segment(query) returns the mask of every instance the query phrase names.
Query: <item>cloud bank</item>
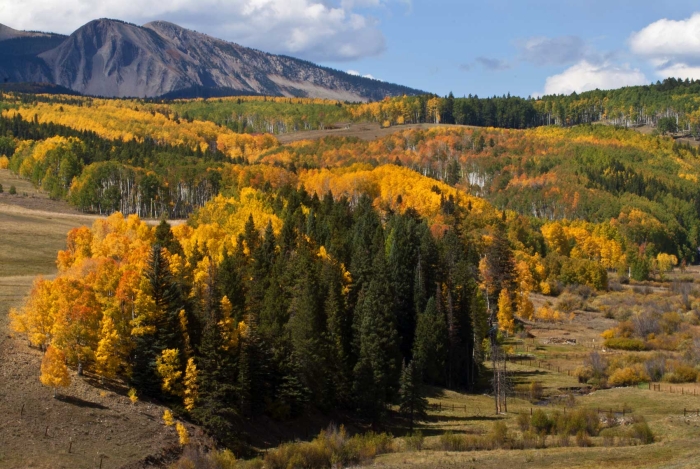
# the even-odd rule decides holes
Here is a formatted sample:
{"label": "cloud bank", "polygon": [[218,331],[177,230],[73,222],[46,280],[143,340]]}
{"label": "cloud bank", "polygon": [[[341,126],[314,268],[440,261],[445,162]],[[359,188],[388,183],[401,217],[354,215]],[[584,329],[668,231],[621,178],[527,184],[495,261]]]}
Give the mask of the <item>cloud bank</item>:
{"label": "cloud bank", "polygon": [[619,65],[611,63],[596,64],[583,60],[559,74],[547,77],[544,88],[544,95],[578,93],[598,89],[612,89],[621,87],[647,84],[648,80],[639,69],[634,69],[627,65]]}
{"label": "cloud bank", "polygon": [[658,20],[639,31],[632,34],[628,41],[630,49],[633,53],[649,60],[656,70],[657,75],[661,77],[700,78],[700,13],[695,13],[690,18],[678,21],[665,19]]}

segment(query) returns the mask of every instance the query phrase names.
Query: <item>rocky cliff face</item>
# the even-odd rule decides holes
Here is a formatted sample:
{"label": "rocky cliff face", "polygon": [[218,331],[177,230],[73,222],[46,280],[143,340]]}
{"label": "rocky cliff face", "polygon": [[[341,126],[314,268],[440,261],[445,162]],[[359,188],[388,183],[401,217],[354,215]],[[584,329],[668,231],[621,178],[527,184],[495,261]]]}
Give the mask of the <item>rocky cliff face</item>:
{"label": "rocky cliff face", "polygon": [[[223,88],[243,94],[259,94],[281,96],[303,96],[358,101],[405,94],[415,94],[419,91],[401,86],[355,76],[318,66],[302,60],[265,53],[182,28],[174,24],[160,21],[138,26],[119,21],[102,19],[90,22],[67,37],[20,32],[0,25],[0,79],[13,82],[50,82],[87,95],[118,97],[152,97],[194,88]],[[3,50],[8,51],[8,45],[32,51],[28,54],[9,54],[13,57],[3,61]]]}

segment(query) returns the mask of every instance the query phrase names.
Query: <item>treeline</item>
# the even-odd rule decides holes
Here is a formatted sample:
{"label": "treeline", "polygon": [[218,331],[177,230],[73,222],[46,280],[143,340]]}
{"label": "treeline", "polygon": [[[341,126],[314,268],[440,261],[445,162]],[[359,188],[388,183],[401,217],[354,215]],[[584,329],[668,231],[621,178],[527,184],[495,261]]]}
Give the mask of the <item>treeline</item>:
{"label": "treeline", "polygon": [[481,98],[471,95],[461,98],[456,98],[451,94],[444,98],[433,95],[409,96],[385,99],[379,102],[350,106],[349,110],[354,120],[378,122],[385,126],[414,123],[436,123],[522,129],[543,124],[535,108],[533,100],[510,96]]}
{"label": "treeline", "polygon": [[644,86],[636,86],[604,91],[598,90],[564,96],[545,96],[536,102],[536,108],[542,122],[546,124],[571,125],[604,121],[617,125],[630,126],[647,124],[657,126],[662,119],[670,117],[679,130],[683,130],[697,138],[700,134],[700,106],[697,97],[700,92],[700,80],[668,78],[661,82]]}
{"label": "treeline", "polygon": [[230,160],[220,152],[193,150],[185,145],[160,144],[152,141],[137,141],[107,140],[90,131],[80,131],[57,124],[23,120],[18,114],[11,118],[0,117],[0,154],[9,157],[9,169],[31,181],[55,199],[66,198],[80,210],[104,214],[116,211],[147,217],[161,217],[184,218],[219,192],[221,176],[216,168],[221,166],[223,160]]}
{"label": "treeline", "polygon": [[154,230],[133,217],[126,220],[119,213],[69,234],[67,249],[58,254],[60,273],[56,280],[39,280],[23,310],[11,313],[15,329],[27,334],[33,343],[82,371],[91,370],[106,379],[123,376],[140,394],[161,398],[211,430],[222,442],[236,441],[243,419],[266,415],[279,420],[297,417],[310,407],[326,412],[345,410],[370,422],[378,422],[398,399],[402,364],[416,366],[420,382],[456,389],[475,389],[484,357],[483,342],[491,328],[485,298],[480,289],[479,259],[485,255],[489,298],[508,297],[500,292],[514,288],[516,275],[513,256],[502,227],[494,227],[494,242],[484,250],[479,249],[478,233],[461,231],[460,208],[453,208],[452,227],[435,238],[426,220],[413,211],[380,213],[366,195],[354,206],[345,197],[315,196],[288,186],[265,196],[274,213],[266,215],[282,222],[278,230],[254,208],[242,230],[224,229],[234,244],[219,244],[216,227],[232,226],[227,219],[249,213],[245,204],[227,214],[211,206],[221,225],[195,215],[188,226],[171,228],[164,222]]}

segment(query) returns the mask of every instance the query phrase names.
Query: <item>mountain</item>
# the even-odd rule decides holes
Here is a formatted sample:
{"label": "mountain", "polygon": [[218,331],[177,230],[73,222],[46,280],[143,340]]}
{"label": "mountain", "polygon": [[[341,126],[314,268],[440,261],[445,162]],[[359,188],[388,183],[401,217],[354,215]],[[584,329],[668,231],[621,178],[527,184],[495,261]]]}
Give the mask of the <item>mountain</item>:
{"label": "mountain", "polygon": [[419,90],[352,75],[291,57],[266,53],[189,30],[168,22],[158,21],[139,26],[116,20],[101,19],[89,22],[67,37],[53,34],[24,32],[0,25],[0,80],[6,82],[46,82],[65,87],[83,94],[110,97],[154,97],[165,95],[261,94],[274,96],[311,97],[356,101],[378,100],[388,96],[422,94]]}

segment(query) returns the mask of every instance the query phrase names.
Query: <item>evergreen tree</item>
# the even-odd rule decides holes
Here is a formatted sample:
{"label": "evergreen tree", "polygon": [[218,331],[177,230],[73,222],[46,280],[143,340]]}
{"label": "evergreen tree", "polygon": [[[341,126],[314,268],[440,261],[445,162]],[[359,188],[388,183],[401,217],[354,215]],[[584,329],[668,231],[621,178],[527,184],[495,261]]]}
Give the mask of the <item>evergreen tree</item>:
{"label": "evergreen tree", "polygon": [[392,309],[393,299],[389,284],[384,257],[384,253],[380,250],[375,258],[372,278],[360,293],[354,320],[357,336],[357,352],[358,360],[354,370],[355,378],[353,388],[359,412],[375,421],[386,412],[386,407],[394,398],[397,390],[400,358],[400,354],[395,319]]}
{"label": "evergreen tree", "polygon": [[412,360],[408,365],[404,362],[402,368],[400,381],[399,400],[399,408],[401,413],[408,417],[409,421],[409,433],[413,433],[415,422],[425,420],[427,416],[428,401],[425,397],[420,371]]}
{"label": "evergreen tree", "polygon": [[163,219],[162,219],[156,228],[155,233],[155,239],[154,243],[168,250],[169,253],[173,254],[177,254],[184,257],[184,252],[180,243],[173,235],[170,225]]}
{"label": "evergreen tree", "polygon": [[156,308],[155,314],[149,318],[150,324],[142,324],[145,328],[149,328],[151,332],[136,336],[132,380],[136,387],[146,393],[156,396],[160,394],[159,378],[156,373],[156,361],[165,349],[178,350],[183,350],[184,346],[182,334],[179,325],[179,313],[184,307],[179,287],[172,277],[167,260],[163,255],[160,245],[154,245],[144,275],[150,287],[150,293]]}
{"label": "evergreen tree", "polygon": [[425,311],[418,316],[413,354],[412,364],[422,375],[425,381],[434,385],[445,385],[445,370],[447,354],[448,333],[444,315],[438,312],[435,299],[431,297],[428,301]]}

